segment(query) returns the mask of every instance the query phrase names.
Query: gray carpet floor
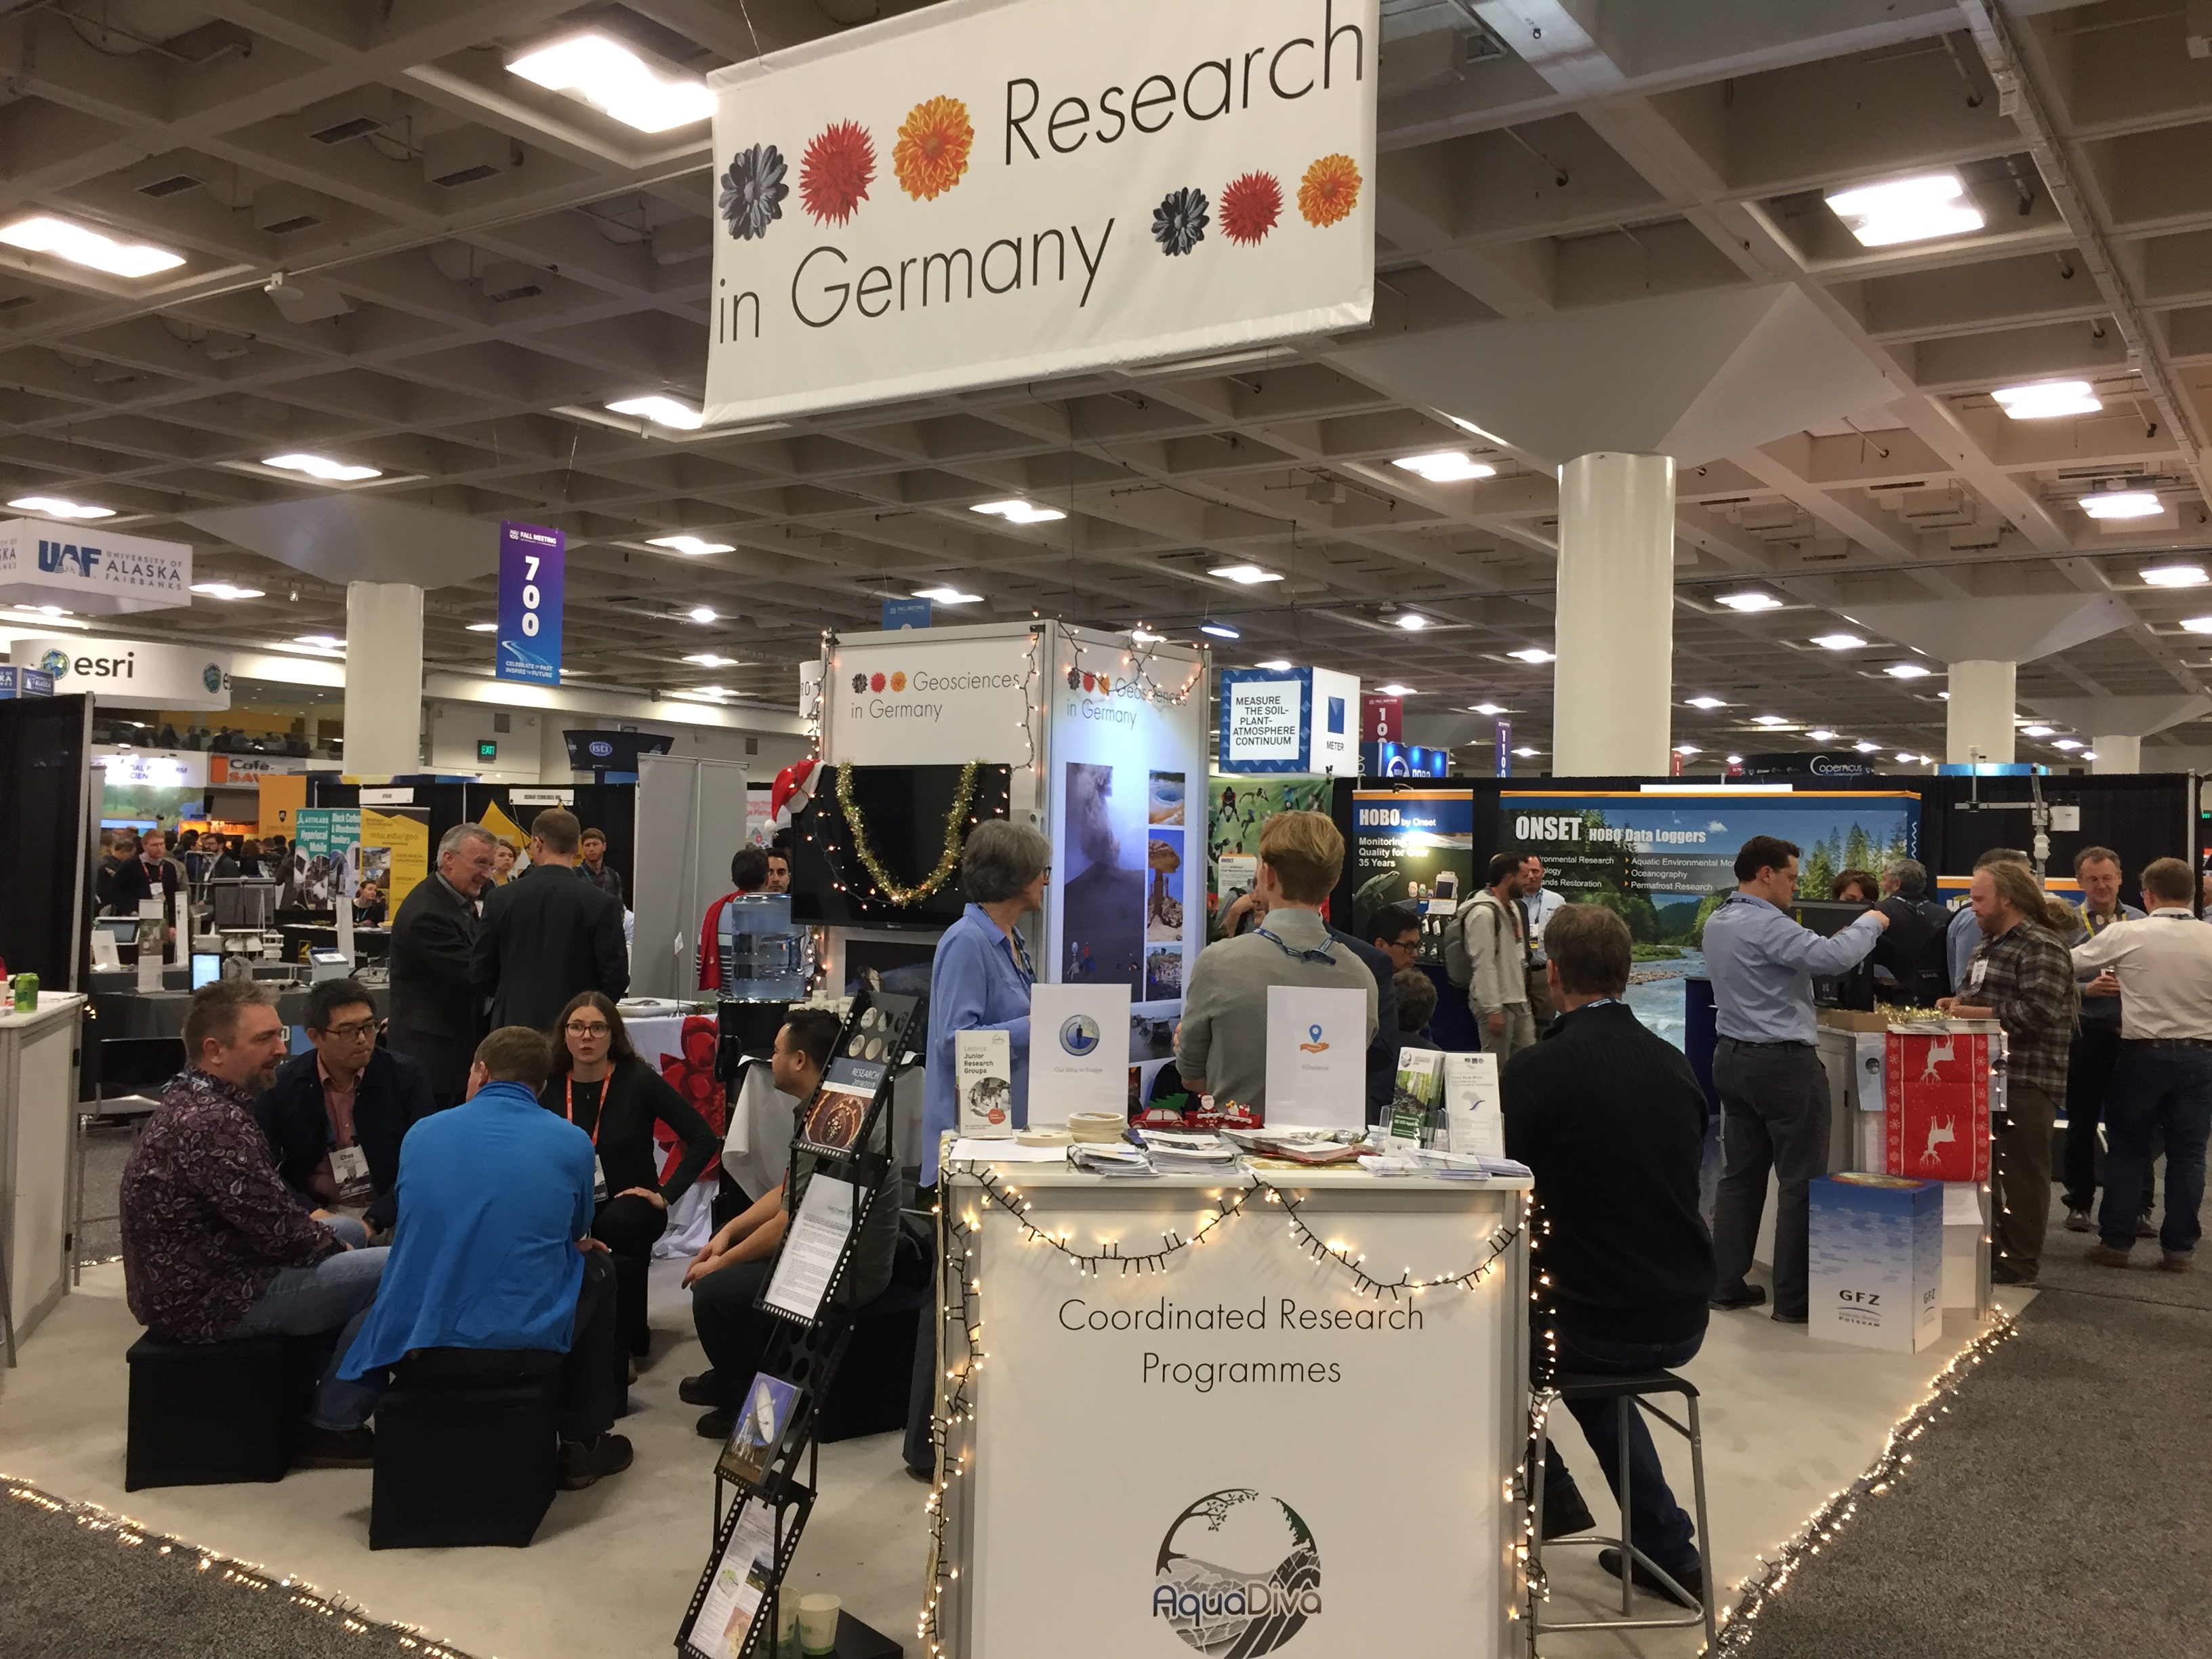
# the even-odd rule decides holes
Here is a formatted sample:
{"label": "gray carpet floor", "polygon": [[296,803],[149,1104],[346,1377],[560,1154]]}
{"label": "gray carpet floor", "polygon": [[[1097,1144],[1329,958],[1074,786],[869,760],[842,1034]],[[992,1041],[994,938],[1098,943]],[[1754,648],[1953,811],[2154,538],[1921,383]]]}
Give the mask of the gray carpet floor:
{"label": "gray carpet floor", "polygon": [[1747,1659],[1882,1659],[1937,1652],[1955,1659],[2062,1652],[2070,1659],[2123,1659],[2212,1653],[2212,1254],[2191,1274],[2158,1273],[2155,1242],[2137,1244],[2130,1270],[2095,1267],[2081,1259],[2091,1239],[2053,1227],[2045,1247],[2038,1296],[2011,1336],[1968,1373],[1912,1446],[1910,1470],[1858,1510],[1723,1647]]}
{"label": "gray carpet floor", "polygon": [[9,1659],[124,1659],[124,1656],[158,1656],[158,1659],[466,1659],[465,1656],[398,1629],[355,1618],[302,1586],[285,1584],[179,1541],[121,1524],[114,1516],[49,1497],[18,1482],[0,1479],[0,1651]]}

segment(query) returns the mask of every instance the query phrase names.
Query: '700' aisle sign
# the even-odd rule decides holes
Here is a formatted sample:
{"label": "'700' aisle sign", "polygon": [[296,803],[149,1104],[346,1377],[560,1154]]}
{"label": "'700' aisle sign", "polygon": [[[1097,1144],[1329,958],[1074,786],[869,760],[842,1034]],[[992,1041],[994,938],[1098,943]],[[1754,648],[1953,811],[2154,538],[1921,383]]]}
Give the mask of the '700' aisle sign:
{"label": "'700' aisle sign", "polygon": [[564,532],[512,522],[502,522],[501,528],[499,596],[495,674],[498,678],[557,686],[561,682],[562,607],[565,552]]}

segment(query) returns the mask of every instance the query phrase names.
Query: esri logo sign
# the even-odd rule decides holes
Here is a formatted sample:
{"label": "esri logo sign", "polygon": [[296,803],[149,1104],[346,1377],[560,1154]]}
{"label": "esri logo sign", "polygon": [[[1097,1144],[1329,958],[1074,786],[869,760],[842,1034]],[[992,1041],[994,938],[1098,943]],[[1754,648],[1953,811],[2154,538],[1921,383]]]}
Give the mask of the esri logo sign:
{"label": "esri logo sign", "polygon": [[70,671],[70,660],[65,653],[57,649],[50,649],[42,654],[40,665],[42,670],[58,680],[66,677]]}
{"label": "esri logo sign", "polygon": [[1086,1057],[1097,1051],[1101,1040],[1101,1030],[1096,1019],[1085,1014],[1076,1014],[1067,1018],[1060,1029],[1059,1039],[1064,1052],[1076,1058]]}
{"label": "esri logo sign", "polygon": [[[1285,1646],[1322,1607],[1320,1559],[1316,1541],[1303,1519],[1287,1504],[1248,1488],[1212,1492],[1191,1504],[1170,1526],[1159,1551],[1151,1606],[1193,1650],[1224,1659],[1255,1659]],[[1266,1563],[1272,1559],[1276,1565],[1252,1569],[1226,1564],[1232,1561]]]}

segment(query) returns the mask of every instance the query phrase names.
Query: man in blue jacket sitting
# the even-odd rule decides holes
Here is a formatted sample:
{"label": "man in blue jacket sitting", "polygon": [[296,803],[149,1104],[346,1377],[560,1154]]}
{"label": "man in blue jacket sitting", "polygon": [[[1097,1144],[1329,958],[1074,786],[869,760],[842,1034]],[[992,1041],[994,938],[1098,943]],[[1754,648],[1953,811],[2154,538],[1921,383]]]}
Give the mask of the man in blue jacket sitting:
{"label": "man in blue jacket sitting", "polygon": [[528,1027],[496,1029],[477,1046],[463,1105],[424,1119],[406,1135],[398,1164],[397,1232],[375,1303],[341,1368],[341,1376],[379,1382],[401,1361],[433,1365],[444,1382],[512,1381],[520,1370],[560,1376],[560,1485],[573,1491],[630,1466],[631,1443],[610,1430],[623,1407],[626,1366],[616,1331],[613,1270],[605,1246],[592,1237],[596,1152],[587,1133],[540,1106],[536,1097],[551,1068],[549,1039]]}

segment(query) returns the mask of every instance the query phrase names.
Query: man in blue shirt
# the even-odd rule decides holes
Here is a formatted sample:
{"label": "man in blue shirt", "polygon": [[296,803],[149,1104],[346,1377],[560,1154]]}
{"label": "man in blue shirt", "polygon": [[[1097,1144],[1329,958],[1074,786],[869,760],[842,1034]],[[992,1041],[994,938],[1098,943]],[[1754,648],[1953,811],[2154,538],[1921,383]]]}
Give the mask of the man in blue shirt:
{"label": "man in blue shirt", "polygon": [[477,1048],[464,1104],[418,1121],[403,1141],[398,1168],[397,1230],[377,1299],[341,1368],[341,1376],[380,1382],[392,1365],[429,1364],[447,1384],[477,1379],[487,1384],[510,1381],[518,1368],[560,1376],[560,1484],[571,1491],[629,1467],[631,1444],[610,1429],[623,1406],[626,1367],[616,1332],[613,1271],[605,1246],[592,1237],[597,1155],[590,1135],[538,1103],[552,1059],[547,1037],[526,1027],[495,1030]]}
{"label": "man in blue shirt", "polygon": [[1744,843],[1734,864],[1740,887],[1707,920],[1702,942],[1716,1005],[1717,1034],[1713,1076],[1723,1105],[1725,1163],[1716,1202],[1713,1232],[1717,1283],[1709,1305],[1721,1310],[1764,1304],[1765,1290],[1744,1283],[1762,1215],[1770,1168],[1779,1184],[1773,1252],[1774,1319],[1792,1324],[1808,1322],[1808,1183],[1826,1172],[1830,1114],[1828,1079],[1816,1051],[1811,978],[1842,973],[1868,955],[1890,921],[1879,908],[1868,910],[1832,938],[1824,938],[1795,922],[1783,908],[1796,894],[1799,848],[1776,837],[1758,835]]}

